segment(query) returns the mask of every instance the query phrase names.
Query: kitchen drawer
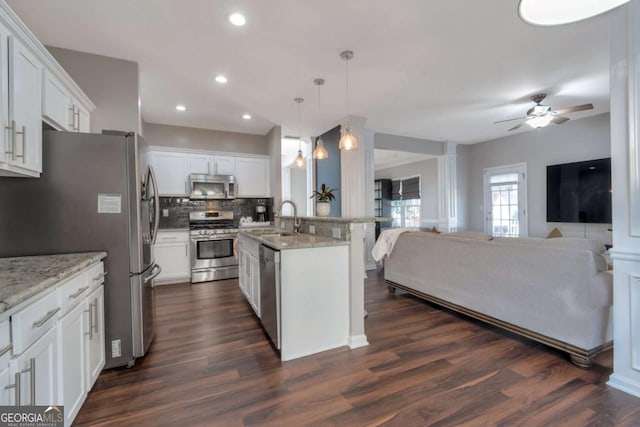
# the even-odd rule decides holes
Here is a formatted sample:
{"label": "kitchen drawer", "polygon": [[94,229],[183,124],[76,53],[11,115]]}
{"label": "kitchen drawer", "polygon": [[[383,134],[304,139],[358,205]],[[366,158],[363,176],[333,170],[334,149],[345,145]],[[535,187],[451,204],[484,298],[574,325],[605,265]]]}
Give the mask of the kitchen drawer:
{"label": "kitchen drawer", "polygon": [[61,317],[83,300],[89,292],[89,286],[87,273],[83,272],[69,280],[59,288],[60,298],[60,305],[61,309],[57,317]]}
{"label": "kitchen drawer", "polygon": [[13,343],[13,351],[14,355],[20,354],[55,325],[56,315],[60,310],[59,301],[59,290],[50,293],[39,300],[13,315],[11,319]]}
{"label": "kitchen drawer", "polygon": [[186,242],[189,241],[189,230],[181,231],[167,231],[159,230],[157,236],[155,244],[164,243]]}
{"label": "kitchen drawer", "polygon": [[7,366],[10,359],[12,355],[10,323],[9,319],[8,319],[0,323],[0,370],[6,366]]}
{"label": "kitchen drawer", "polygon": [[87,273],[87,278],[90,291],[92,291],[98,287],[105,282],[105,277],[107,273],[105,272],[104,267],[104,262],[98,262],[88,269]]}

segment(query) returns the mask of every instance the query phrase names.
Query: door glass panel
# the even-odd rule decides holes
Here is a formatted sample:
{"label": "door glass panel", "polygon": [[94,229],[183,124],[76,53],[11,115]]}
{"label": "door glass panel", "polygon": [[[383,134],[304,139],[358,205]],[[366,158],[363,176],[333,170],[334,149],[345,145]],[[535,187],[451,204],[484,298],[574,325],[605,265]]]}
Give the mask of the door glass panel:
{"label": "door glass panel", "polygon": [[[518,174],[511,174],[495,175],[490,177],[489,184],[491,203],[491,233],[493,236],[518,237],[520,233],[519,225],[518,186]],[[508,178],[515,179],[515,181],[509,181]]]}

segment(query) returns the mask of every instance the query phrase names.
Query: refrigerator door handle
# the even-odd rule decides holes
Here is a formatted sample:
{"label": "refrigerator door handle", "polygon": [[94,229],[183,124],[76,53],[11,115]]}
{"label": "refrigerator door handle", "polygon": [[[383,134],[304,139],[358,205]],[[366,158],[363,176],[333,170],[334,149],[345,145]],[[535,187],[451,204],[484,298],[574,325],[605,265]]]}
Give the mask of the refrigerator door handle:
{"label": "refrigerator door handle", "polygon": [[160,210],[159,202],[160,204],[157,182],[155,174],[151,165],[148,166],[149,170],[148,172],[150,176],[154,191],[154,206],[155,212],[153,229],[153,233],[151,237],[151,243],[152,245],[156,243],[157,234],[159,226]]}
{"label": "refrigerator door handle", "polygon": [[145,284],[156,278],[158,276],[159,276],[162,270],[160,266],[157,264],[156,263],[152,269],[152,271],[155,270],[155,272],[152,272],[152,274],[145,278],[144,281]]}

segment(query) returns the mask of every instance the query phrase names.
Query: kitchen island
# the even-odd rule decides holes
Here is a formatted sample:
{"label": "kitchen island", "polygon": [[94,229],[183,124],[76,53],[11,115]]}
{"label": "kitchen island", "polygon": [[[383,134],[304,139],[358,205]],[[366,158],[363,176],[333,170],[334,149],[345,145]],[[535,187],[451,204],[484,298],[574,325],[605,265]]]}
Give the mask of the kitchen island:
{"label": "kitchen island", "polygon": [[[274,229],[241,231],[239,235],[240,288],[272,339],[274,346],[280,350],[281,361],[290,360],[349,344],[349,241],[308,234],[296,234]],[[267,253],[276,253],[277,262],[267,269]]]}

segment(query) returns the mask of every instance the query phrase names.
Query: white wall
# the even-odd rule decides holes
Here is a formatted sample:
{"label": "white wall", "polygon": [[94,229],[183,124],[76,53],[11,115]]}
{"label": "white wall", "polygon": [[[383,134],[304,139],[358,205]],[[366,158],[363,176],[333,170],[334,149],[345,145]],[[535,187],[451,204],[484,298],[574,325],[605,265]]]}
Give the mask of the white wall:
{"label": "white wall", "polygon": [[375,179],[395,179],[411,177],[420,175],[421,195],[421,225],[426,227],[437,224],[438,218],[438,159],[434,158],[427,160],[379,170],[375,172]]}
{"label": "white wall", "polygon": [[[573,120],[560,126],[553,125],[539,130],[531,130],[502,138],[468,146],[468,170],[467,183],[469,192],[467,211],[469,230],[484,231],[483,194],[483,169],[493,167],[523,162],[527,164],[528,218],[529,237],[545,237],[552,228],[558,227],[565,236],[584,236],[584,224],[563,224],[546,222],[546,166],[556,164],[611,157],[610,118],[607,113],[580,120]],[[611,233],[606,230],[611,225],[595,224],[587,224],[587,236],[607,243],[611,243]]]}

